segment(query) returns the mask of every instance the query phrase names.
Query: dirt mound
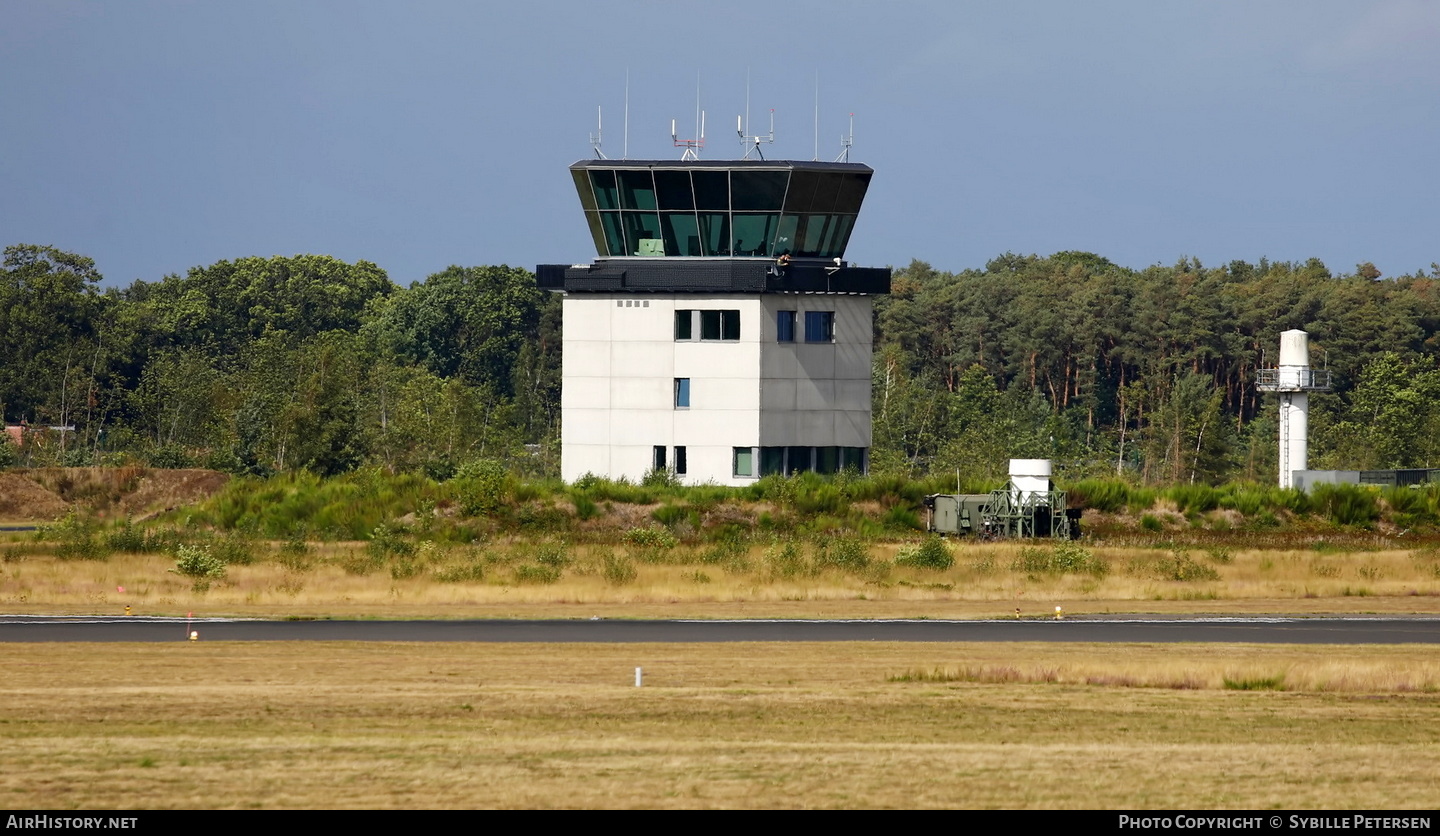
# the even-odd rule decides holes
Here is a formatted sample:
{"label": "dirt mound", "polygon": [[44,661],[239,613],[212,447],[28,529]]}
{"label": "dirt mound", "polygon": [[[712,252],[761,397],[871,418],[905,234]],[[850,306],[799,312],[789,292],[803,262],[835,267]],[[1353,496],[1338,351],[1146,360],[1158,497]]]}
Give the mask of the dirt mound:
{"label": "dirt mound", "polygon": [[231,478],[228,474],[210,470],[196,469],[149,470],[144,473],[134,490],[121,500],[120,506],[124,513],[136,516],[167,511],[182,506],[200,503],[221,490]]}
{"label": "dirt mound", "polygon": [[62,515],[73,506],[105,516],[145,516],[204,501],[222,488],[231,478],[225,473],[199,469],[162,470],[134,467],[116,468],[37,468],[0,474],[0,517],[15,520],[49,520]]}
{"label": "dirt mound", "polygon": [[64,515],[71,507],[59,495],[26,477],[17,473],[0,473],[0,520],[15,521],[29,521],[54,520]]}

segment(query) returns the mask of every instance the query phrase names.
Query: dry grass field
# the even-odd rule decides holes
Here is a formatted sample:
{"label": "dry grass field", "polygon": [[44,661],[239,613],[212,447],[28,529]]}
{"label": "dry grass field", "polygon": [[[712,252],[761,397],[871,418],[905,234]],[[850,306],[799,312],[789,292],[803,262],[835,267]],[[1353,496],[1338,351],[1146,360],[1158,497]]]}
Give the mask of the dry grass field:
{"label": "dry grass field", "polygon": [[[1042,553],[1050,546],[1001,543],[953,545],[954,566],[938,572],[897,563],[898,544],[872,544],[865,568],[847,571],[815,564],[803,542],[788,559],[773,547],[755,547],[716,563],[685,547],[666,552],[625,547],[512,543],[475,547],[422,545],[414,555],[377,562],[362,543],[311,545],[303,557],[286,557],[275,544],[257,545],[254,563],[228,566],[224,578],[200,584],[175,572],[174,556],[117,553],[102,560],[62,560],[32,541],[13,536],[0,550],[0,608],[12,612],[119,613],[128,605],[138,614],[204,613],[260,616],[433,617],[931,617],[1044,616],[1060,605],[1068,612],[1347,613],[1440,614],[1440,553],[1433,548],[1330,551],[1323,549],[1163,549],[1099,544],[1087,547],[1106,572],[1028,572],[1023,555]],[[607,569],[618,564],[630,570],[623,576]]]}
{"label": "dry grass field", "polygon": [[[178,643],[0,645],[0,797],[9,808],[755,808],[834,807],[1165,808],[1436,808],[1440,803],[1434,763],[1440,736],[1440,665],[1428,647],[1363,647],[946,644],[668,645]],[[634,667],[645,668],[645,687],[633,687]]]}

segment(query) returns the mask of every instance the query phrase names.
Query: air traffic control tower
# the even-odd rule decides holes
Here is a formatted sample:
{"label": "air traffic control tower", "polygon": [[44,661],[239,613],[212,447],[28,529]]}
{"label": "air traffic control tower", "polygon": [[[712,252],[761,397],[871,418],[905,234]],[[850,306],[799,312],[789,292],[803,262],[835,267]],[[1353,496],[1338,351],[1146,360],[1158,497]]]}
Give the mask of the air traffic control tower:
{"label": "air traffic control tower", "polygon": [[743,485],[770,473],[835,472],[845,467],[867,470],[871,435],[872,297],[890,290],[890,269],[851,267],[843,257],[874,170],[863,164],[756,160],[595,160],[580,161],[569,167],[598,256],[589,264],[538,266],[538,286],[563,294],[562,476],[571,482],[586,474],[637,480],[653,469],[669,470],[683,482]]}

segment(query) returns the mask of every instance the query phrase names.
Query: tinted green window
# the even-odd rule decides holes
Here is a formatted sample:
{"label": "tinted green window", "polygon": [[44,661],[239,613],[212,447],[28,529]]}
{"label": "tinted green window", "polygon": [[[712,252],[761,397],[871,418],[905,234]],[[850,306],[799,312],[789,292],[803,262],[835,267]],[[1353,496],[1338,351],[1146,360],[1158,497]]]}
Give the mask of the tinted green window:
{"label": "tinted green window", "polygon": [[662,214],[661,218],[666,254],[673,256],[701,256],[702,252],[699,230],[694,213],[671,212]]}
{"label": "tinted green window", "polygon": [[660,231],[659,217],[656,213],[622,212],[626,237],[629,247],[628,254],[636,256],[664,256],[663,240]]}
{"label": "tinted green window", "polygon": [[821,176],[807,211],[815,213],[828,213],[836,211],[836,203],[846,175],[834,173],[826,173]]}
{"label": "tinted green window", "polygon": [[771,254],[777,256],[784,254],[800,254],[798,245],[799,217],[792,215],[784,215],[779,218]]}
{"label": "tinted green window", "polygon": [[813,197],[817,187],[825,175],[818,172],[795,171],[791,175],[789,186],[785,198],[784,210],[788,213],[801,213],[814,211]]}
{"label": "tinted green window", "polygon": [[788,180],[788,171],[733,171],[731,176],[732,196],[732,207],[734,211],[764,211],[777,212],[782,208]]}
{"label": "tinted green window", "polygon": [[590,171],[590,178],[593,185],[594,197],[598,208],[604,210],[620,209],[616,184],[615,172],[606,170]]}
{"label": "tinted green window", "polygon": [[695,171],[692,176],[696,208],[700,210],[711,210],[728,211],[730,207],[729,171]]}
{"label": "tinted green window", "polygon": [[599,218],[608,246],[608,256],[623,256],[628,252],[621,222],[621,212],[599,212]]}
{"label": "tinted green window", "polygon": [[658,170],[654,174],[658,206],[662,210],[694,210],[694,199],[691,187],[690,171],[678,171]]}
{"label": "tinted green window", "polygon": [[732,219],[733,226],[734,256],[770,256],[779,219],[777,214],[737,214]]}
{"label": "tinted green window", "polygon": [[782,473],[784,469],[784,461],[785,447],[762,447],[761,452],[760,472],[762,476]]}
{"label": "tinted green window", "polygon": [[753,448],[747,447],[734,447],[733,452],[734,461],[733,470],[734,476],[754,476]]}
{"label": "tinted green window", "polygon": [[700,213],[699,218],[703,256],[727,256],[731,254],[729,227],[729,215],[722,213]]}
{"label": "tinted green window", "polygon": [[815,455],[815,472],[822,474],[833,474],[839,470],[839,447],[817,447]]}
{"label": "tinted green window", "polygon": [[653,179],[649,170],[642,171],[623,171],[617,172],[621,200],[621,209],[643,209],[654,210],[656,206],[656,200]]}
{"label": "tinted green window", "polygon": [[833,211],[852,215],[858,213],[870,181],[870,173],[848,173],[841,175],[837,198]]}

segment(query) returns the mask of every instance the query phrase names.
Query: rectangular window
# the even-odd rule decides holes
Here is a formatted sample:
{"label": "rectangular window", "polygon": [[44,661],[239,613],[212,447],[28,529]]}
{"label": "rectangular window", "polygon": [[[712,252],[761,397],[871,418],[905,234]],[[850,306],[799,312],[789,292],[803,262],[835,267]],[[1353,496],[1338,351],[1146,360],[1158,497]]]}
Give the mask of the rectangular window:
{"label": "rectangular window", "polygon": [[760,475],[784,474],[784,460],[785,448],[781,447],[761,447]]}
{"label": "rectangular window", "polygon": [[834,342],[834,312],[828,311],[807,311],[805,318],[805,342],[813,343]]}
{"label": "rectangular window", "polygon": [[687,448],[684,446],[676,446],[674,449],[674,460],[675,464],[674,471],[677,475],[684,475],[687,471]]}
{"label": "rectangular window", "polygon": [[721,339],[728,341],[738,341],[740,338],[740,318],[738,310],[726,310],[721,312],[722,316],[722,334]]}
{"label": "rectangular window", "polygon": [[736,310],[677,310],[675,314],[675,340],[680,341],[688,341],[696,339],[696,320],[698,320],[698,339],[706,341],[738,341],[740,337],[740,312]]}
{"label": "rectangular window", "polygon": [[795,342],[796,311],[777,311],[777,342]]}
{"label": "rectangular window", "polygon": [[755,477],[754,460],[754,449],[749,447],[734,447],[733,452],[733,474],[738,477]]}
{"label": "rectangular window", "polygon": [[701,330],[701,340],[721,340],[721,310],[706,310],[700,312]]}
{"label": "rectangular window", "polygon": [[674,378],[674,405],[676,409],[689,408],[690,404],[690,378]]}
{"label": "rectangular window", "polygon": [[652,469],[656,471],[664,471],[666,468],[666,447],[662,445],[655,445],[653,448],[653,454]]}
{"label": "rectangular window", "polygon": [[812,452],[814,448],[806,446],[792,446],[786,448],[786,475],[812,471]]}

